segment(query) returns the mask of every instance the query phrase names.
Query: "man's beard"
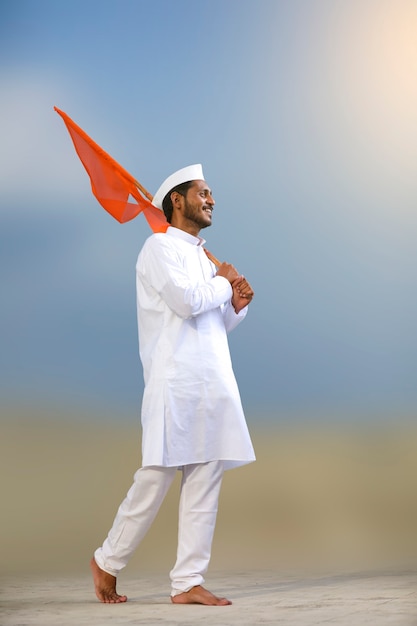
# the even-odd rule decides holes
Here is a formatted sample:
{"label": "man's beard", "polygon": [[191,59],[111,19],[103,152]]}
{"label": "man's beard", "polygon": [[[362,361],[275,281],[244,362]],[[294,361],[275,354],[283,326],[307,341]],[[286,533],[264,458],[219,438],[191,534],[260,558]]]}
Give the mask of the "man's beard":
{"label": "man's beard", "polygon": [[204,216],[190,203],[185,198],[184,217],[192,221],[201,229],[211,226],[211,222],[204,220]]}

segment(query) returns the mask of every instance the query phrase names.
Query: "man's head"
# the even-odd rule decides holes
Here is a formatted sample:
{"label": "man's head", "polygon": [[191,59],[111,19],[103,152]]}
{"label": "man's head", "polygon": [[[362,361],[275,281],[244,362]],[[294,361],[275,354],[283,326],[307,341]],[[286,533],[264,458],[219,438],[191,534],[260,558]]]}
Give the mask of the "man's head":
{"label": "man's head", "polygon": [[175,192],[186,198],[188,190],[193,185],[194,181],[190,180],[183,183],[179,184],[169,191],[165,196],[162,202],[162,208],[168,223],[172,223],[173,207],[172,196]]}
{"label": "man's head", "polygon": [[192,234],[197,235],[200,230],[211,225],[212,211],[215,203],[211,191],[204,179],[201,165],[197,164],[182,169],[174,173],[163,182],[153,198],[153,204],[163,210],[168,222],[174,226]]}

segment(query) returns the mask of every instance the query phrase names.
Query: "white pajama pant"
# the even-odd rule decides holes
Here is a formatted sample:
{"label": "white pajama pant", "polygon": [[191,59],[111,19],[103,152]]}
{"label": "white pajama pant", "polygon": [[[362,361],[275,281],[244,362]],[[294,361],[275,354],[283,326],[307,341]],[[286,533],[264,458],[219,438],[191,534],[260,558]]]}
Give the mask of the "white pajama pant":
{"label": "white pajama pant", "polygon": [[[214,461],[210,463],[186,465],[181,468],[182,474],[179,509],[178,545],[176,562],[170,574],[173,596],[189,590],[194,586],[202,584],[210,561],[212,541],[215,527],[219,496],[223,473],[223,461]],[[155,467],[140,468],[135,474],[133,484],[119,508],[109,534],[101,547],[97,549],[94,555],[96,562],[101,569],[115,576],[124,568],[135,550],[148,531],[175,477],[177,468]]]}

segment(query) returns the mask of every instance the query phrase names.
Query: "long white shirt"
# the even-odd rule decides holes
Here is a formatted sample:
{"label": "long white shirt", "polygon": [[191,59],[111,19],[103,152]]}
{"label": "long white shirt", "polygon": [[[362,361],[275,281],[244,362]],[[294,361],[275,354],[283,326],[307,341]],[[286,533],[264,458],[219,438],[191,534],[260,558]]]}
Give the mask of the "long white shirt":
{"label": "long white shirt", "polygon": [[204,240],[170,226],[166,233],[156,233],[148,238],[139,255],[136,268],[137,303],[140,353],[143,369],[145,385],[142,407],[142,466],[180,466],[223,459],[226,469],[254,461],[255,457],[242,408],[240,397],[232,366],[226,333],[231,330],[246,316],[247,306],[237,315],[231,303],[232,289],[228,280],[216,275],[215,265],[208,260],[203,248]]}

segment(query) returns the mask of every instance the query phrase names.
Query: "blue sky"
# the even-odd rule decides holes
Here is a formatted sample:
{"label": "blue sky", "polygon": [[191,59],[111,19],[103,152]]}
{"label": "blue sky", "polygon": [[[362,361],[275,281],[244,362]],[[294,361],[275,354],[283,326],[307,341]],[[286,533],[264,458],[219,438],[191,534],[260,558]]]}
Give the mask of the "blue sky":
{"label": "blue sky", "polygon": [[150,228],[142,217],[120,226],[95,201],[64,125],[53,109],[54,104],[64,111],[153,193],[167,174],[190,163],[201,162],[217,203],[212,227],[204,233],[212,253],[235,264],[252,283],[257,294],[246,322],[230,336],[233,363],[247,411],[283,416],[306,415],[414,415],[417,407],[416,363],[417,213],[417,4],[412,0],[175,0],[71,1],[3,1],[0,10],[0,268],[2,289],[0,366],[2,407],[23,406],[110,412],[137,417],[142,391],[142,374],[138,355],[134,284],[135,261]]}

